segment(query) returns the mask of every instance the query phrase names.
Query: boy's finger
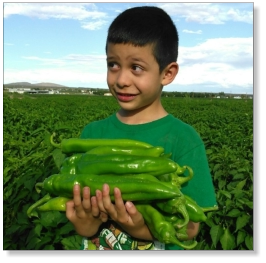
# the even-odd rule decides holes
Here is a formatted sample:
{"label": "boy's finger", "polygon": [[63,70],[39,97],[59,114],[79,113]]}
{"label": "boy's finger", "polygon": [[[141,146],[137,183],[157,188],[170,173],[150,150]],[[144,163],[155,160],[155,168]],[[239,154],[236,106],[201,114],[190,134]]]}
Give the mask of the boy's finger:
{"label": "boy's finger", "polygon": [[127,215],[127,213],[124,202],[122,198],[121,192],[119,188],[114,188],[115,205],[117,214],[118,217],[122,217],[126,215]]}
{"label": "boy's finger", "polygon": [[118,219],[117,218],[117,216],[116,205],[113,204],[111,200],[110,193],[110,189],[108,184],[104,184],[103,187],[102,194],[103,200],[103,204],[105,209],[108,213],[109,216],[114,220]]}
{"label": "boy's finger", "polygon": [[105,208],[104,209],[103,199],[102,192],[100,190],[96,190],[96,198],[98,207],[101,212],[105,212],[105,213],[107,212]]}
{"label": "boy's finger", "polygon": [[75,184],[73,188],[73,198],[75,209],[77,214],[79,214],[85,211],[84,210],[83,208],[81,199],[80,186],[79,184]]}
{"label": "boy's finger", "polygon": [[96,196],[92,196],[91,199],[91,212],[92,216],[97,218],[98,217],[100,216],[100,212],[97,201]]}
{"label": "boy's finger", "polygon": [[90,212],[91,210],[90,192],[90,188],[88,187],[84,187],[83,190],[83,198],[82,203],[83,207],[86,212]]}
{"label": "boy's finger", "polygon": [[104,184],[102,190],[102,200],[104,208],[109,212],[110,212],[110,210],[113,206],[112,201],[111,203],[110,193],[110,189],[108,184]]}

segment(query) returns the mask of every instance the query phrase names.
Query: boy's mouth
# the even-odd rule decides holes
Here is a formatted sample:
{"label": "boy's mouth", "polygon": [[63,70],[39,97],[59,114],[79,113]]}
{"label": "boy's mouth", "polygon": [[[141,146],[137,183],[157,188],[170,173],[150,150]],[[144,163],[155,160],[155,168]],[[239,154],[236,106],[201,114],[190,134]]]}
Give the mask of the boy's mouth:
{"label": "boy's mouth", "polygon": [[121,101],[125,102],[133,100],[137,95],[136,94],[124,93],[116,93],[118,100]]}

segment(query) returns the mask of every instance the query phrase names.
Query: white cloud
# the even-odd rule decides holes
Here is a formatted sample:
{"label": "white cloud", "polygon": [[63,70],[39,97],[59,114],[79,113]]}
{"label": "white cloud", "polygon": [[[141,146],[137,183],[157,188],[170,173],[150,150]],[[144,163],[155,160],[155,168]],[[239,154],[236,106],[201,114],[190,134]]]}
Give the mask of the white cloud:
{"label": "white cloud", "polygon": [[[5,3],[4,6],[4,17],[6,18],[11,15],[22,15],[30,17],[36,17],[40,19],[56,18],[59,19],[67,19],[82,20],[88,18],[95,19],[104,17],[105,13],[97,11],[93,3]],[[91,8],[93,10],[87,10]]]}
{"label": "white cloud", "polygon": [[96,30],[100,29],[103,25],[107,24],[107,21],[105,20],[97,20],[99,21],[95,21],[87,22],[88,21],[82,22],[82,28],[92,30]]}
{"label": "white cloud", "polygon": [[223,24],[227,21],[239,21],[251,24],[253,23],[253,11],[240,10],[236,8],[232,8],[224,3],[166,3],[164,4],[159,4],[159,6],[169,13],[172,16],[179,16],[185,18],[186,21],[190,22],[194,22],[202,24]]}
{"label": "white cloud", "polygon": [[215,39],[210,39],[194,47],[180,47],[179,52],[179,57],[178,61],[180,68],[179,73],[174,82],[175,83],[187,85],[192,84],[201,84],[210,82],[218,84],[225,88],[228,88],[232,85],[247,87],[253,86],[253,38],[219,38]]}
{"label": "white cloud", "polygon": [[200,30],[194,31],[185,29],[183,30],[182,31],[182,32],[190,34],[202,34],[202,30]]}
{"label": "white cloud", "polygon": [[241,22],[253,23],[253,17],[252,12],[242,11],[235,9],[230,8],[226,13],[228,20],[231,20]]}
{"label": "white cloud", "polygon": [[51,19],[49,18],[58,19],[68,19],[77,20],[81,22],[82,28],[92,30],[98,29],[107,22],[103,19],[108,16],[106,13],[98,11],[95,4],[91,3],[5,3],[4,6],[4,18],[7,18],[12,15],[21,15],[34,18],[43,19]]}

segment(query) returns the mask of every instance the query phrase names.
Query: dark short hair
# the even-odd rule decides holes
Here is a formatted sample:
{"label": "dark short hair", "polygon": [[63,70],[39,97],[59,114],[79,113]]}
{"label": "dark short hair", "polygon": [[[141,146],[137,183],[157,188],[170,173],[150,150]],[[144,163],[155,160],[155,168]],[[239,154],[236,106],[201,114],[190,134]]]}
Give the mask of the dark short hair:
{"label": "dark short hair", "polygon": [[131,44],[135,46],[144,46],[151,44],[153,48],[153,54],[159,65],[160,73],[170,62],[176,62],[178,55],[178,43],[179,41],[178,32],[171,18],[165,11],[160,8],[151,6],[143,6],[141,7],[136,7],[126,10],[118,15],[111,24],[108,30],[108,34],[106,44],[106,53],[108,43],[119,44]]}

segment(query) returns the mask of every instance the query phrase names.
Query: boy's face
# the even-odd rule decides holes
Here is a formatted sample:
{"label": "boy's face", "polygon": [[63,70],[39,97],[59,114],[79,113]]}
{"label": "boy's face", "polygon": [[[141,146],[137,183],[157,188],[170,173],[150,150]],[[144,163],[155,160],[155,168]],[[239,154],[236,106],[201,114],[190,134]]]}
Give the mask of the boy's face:
{"label": "boy's face", "polygon": [[159,70],[159,66],[152,53],[152,47],[149,45],[142,47],[138,47],[128,44],[115,44],[109,43],[107,47],[107,83],[110,91],[117,100],[122,109],[129,111],[137,110],[143,108],[156,106],[160,99],[162,88],[163,73],[160,74]]}

